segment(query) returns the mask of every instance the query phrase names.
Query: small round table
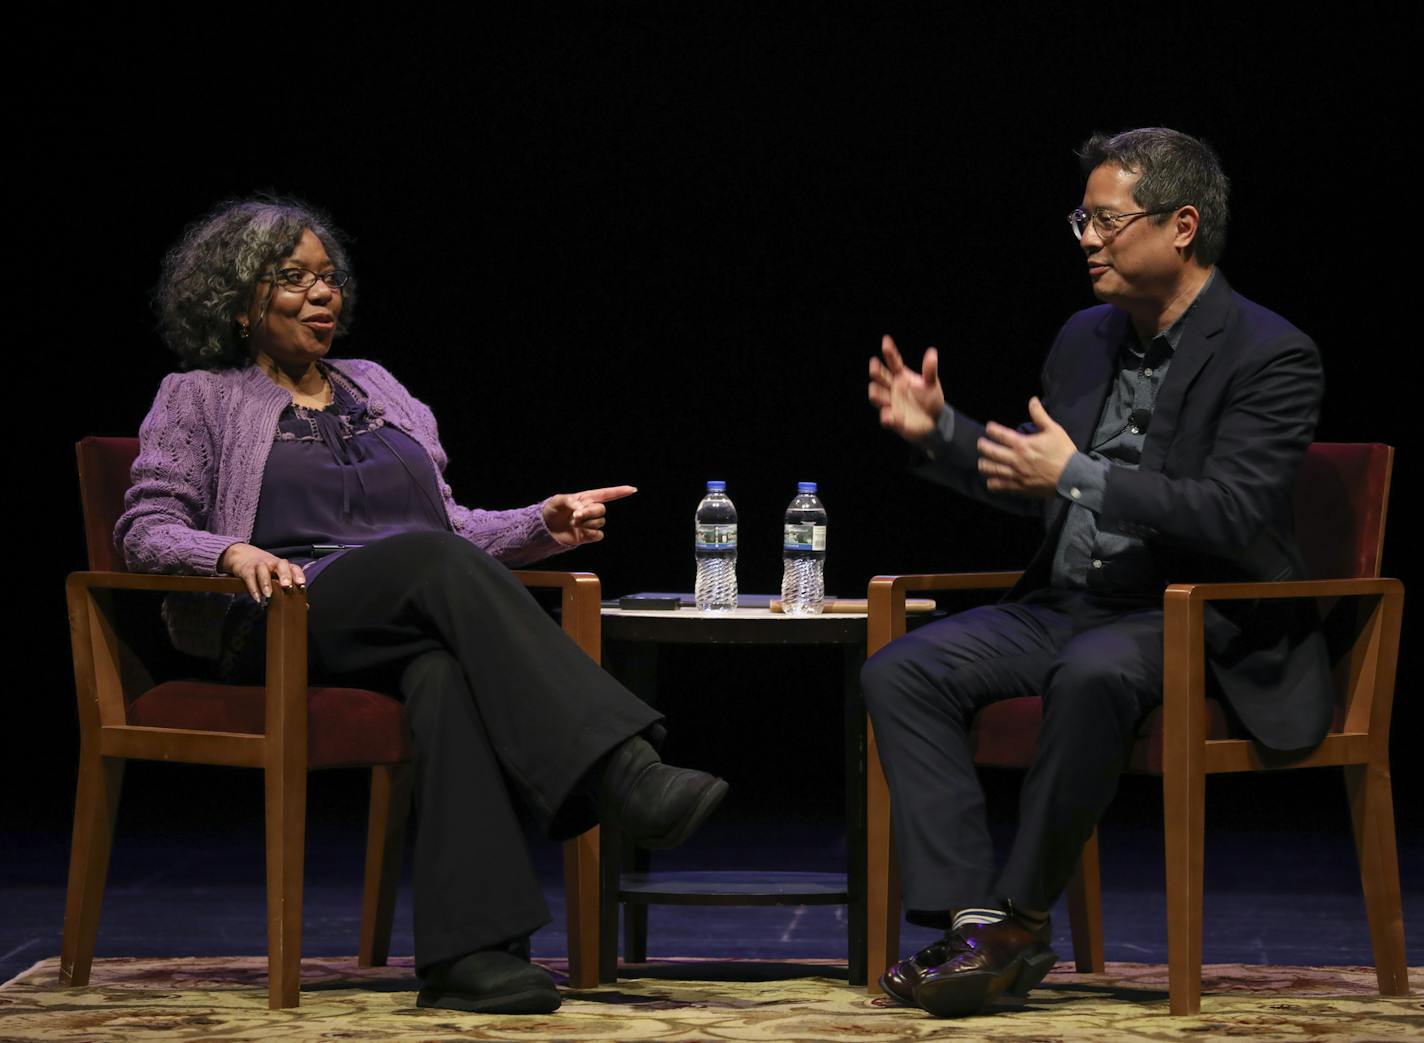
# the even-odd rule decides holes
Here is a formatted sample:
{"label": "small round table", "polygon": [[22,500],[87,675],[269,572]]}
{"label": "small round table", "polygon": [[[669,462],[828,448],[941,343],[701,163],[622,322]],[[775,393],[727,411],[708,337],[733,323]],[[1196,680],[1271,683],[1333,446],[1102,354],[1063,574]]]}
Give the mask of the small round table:
{"label": "small round table", "polygon": [[641,611],[619,609],[616,601],[604,605],[601,618],[606,661],[617,678],[647,702],[658,705],[658,649],[668,645],[825,646],[839,649],[842,658],[846,788],[847,865],[845,874],[787,872],[658,874],[646,871],[646,852],[634,852],[634,872],[623,873],[623,841],[607,825],[600,848],[602,880],[600,907],[600,979],[617,980],[618,904],[625,905],[625,957],[632,963],[646,960],[647,906],[655,904],[704,905],[775,905],[846,904],[849,983],[865,984],[866,932],[866,828],[865,787],[866,715],[857,680],[866,649],[866,616],[863,612],[789,616],[769,610],[770,595],[741,595],[739,608],[731,612],[705,613],[686,605],[675,610]]}

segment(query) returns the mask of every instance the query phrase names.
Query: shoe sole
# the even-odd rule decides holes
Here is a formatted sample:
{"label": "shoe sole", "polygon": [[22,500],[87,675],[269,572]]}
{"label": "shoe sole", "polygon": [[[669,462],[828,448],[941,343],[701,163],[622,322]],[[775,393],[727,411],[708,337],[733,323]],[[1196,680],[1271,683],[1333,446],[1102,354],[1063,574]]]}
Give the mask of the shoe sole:
{"label": "shoe sole", "polygon": [[652,838],[638,838],[637,845],[647,849],[664,849],[678,846],[690,836],[720,804],[728,791],[728,784],[725,780],[718,778],[704,792],[689,813],[672,831],[660,837]]}
{"label": "shoe sole", "polygon": [[536,988],[513,993],[480,997],[460,992],[436,990],[426,987],[417,994],[416,1007],[459,1010],[463,1012],[497,1014],[549,1014],[561,1006],[561,997],[555,988]]}
{"label": "shoe sole", "polygon": [[916,1006],[913,993],[907,994],[891,979],[889,970],[879,978],[879,986],[884,994],[903,1006],[911,1007]]}
{"label": "shoe sole", "polygon": [[1023,997],[1046,976],[1058,959],[1052,950],[1046,948],[1032,954],[1019,957],[1002,972],[975,971],[924,979],[916,989],[914,997],[915,1003],[937,1017],[960,1017],[979,1013],[1002,993]]}

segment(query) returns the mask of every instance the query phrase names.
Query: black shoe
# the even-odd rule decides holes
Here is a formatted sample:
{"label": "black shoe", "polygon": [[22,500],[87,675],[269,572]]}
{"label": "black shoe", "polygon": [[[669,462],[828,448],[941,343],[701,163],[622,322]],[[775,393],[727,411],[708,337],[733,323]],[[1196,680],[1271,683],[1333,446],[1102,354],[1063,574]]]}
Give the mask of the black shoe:
{"label": "black shoe", "polygon": [[924,973],[914,991],[914,1002],[934,1015],[942,1017],[966,1016],[980,1012],[1002,993],[1023,996],[1043,979],[1056,962],[1057,956],[1049,946],[1051,935],[1048,921],[1032,927],[1011,914],[1005,920],[990,924],[967,924],[949,937],[949,955],[944,963]]}
{"label": "black shoe", "polygon": [[425,984],[417,996],[417,1006],[490,1014],[547,1014],[557,1010],[561,1004],[561,998],[552,978],[546,971],[528,962],[526,940],[522,939],[524,958],[517,954],[517,945],[478,951],[459,958],[432,966],[422,976]]}
{"label": "black shoe", "polygon": [[662,763],[653,747],[641,737],[634,736],[612,751],[604,761],[597,788],[598,803],[603,816],[615,824],[637,845],[651,849],[676,847],[692,834],[721,802],[729,787],[725,781],[700,771],[674,767]]}
{"label": "black shoe", "polygon": [[905,1006],[916,1006],[914,992],[925,974],[949,959],[951,942],[947,935],[919,951],[912,956],[893,965],[880,977],[879,983],[883,992]]}

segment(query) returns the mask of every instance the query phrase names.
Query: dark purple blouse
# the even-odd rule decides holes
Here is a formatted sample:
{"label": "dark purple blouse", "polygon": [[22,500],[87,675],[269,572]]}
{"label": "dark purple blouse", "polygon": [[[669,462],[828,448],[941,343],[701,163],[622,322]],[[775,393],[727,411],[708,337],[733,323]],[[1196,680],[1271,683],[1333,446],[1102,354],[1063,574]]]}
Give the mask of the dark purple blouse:
{"label": "dark purple blouse", "polygon": [[[310,586],[327,566],[349,550],[402,532],[451,531],[430,457],[417,441],[369,411],[364,393],[336,372],[323,366],[333,388],[333,404],[321,410],[292,405],[281,412],[264,473],[251,543],[301,566]],[[225,618],[219,672],[228,681],[249,681],[260,675],[264,612],[248,597],[235,598]]]}
{"label": "dark purple blouse", "polygon": [[282,412],[264,474],[251,543],[302,566],[309,583],[327,565],[342,554],[324,548],[361,546],[403,532],[449,530],[430,456],[412,438],[369,413],[364,396],[337,373],[326,370],[333,389],[333,404],[322,410],[291,405]]}

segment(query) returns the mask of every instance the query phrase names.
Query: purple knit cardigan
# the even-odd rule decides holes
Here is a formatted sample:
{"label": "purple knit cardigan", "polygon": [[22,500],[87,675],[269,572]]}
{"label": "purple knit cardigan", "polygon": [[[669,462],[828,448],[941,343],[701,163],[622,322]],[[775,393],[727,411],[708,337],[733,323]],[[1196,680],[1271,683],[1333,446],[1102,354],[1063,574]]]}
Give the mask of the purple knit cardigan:
{"label": "purple knit cardigan", "polygon": [[[254,365],[242,369],[198,370],[171,374],[163,380],[152,408],[140,428],[140,451],[113,539],[130,571],[214,575],[225,548],[252,538],[263,476],[280,413],[292,398]],[[367,393],[371,413],[410,435],[431,457],[452,530],[508,565],[525,564],[564,550],[544,525],[540,503],[504,512],[471,509],[457,505],[443,476],[447,462],[433,414],[380,365],[371,361],[344,359],[332,366]],[[184,652],[212,656],[220,636],[220,619],[229,598],[170,598],[164,612],[176,645]]]}

